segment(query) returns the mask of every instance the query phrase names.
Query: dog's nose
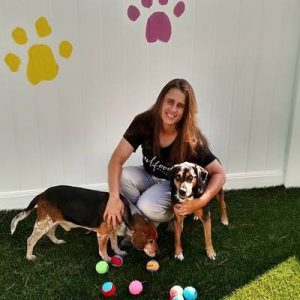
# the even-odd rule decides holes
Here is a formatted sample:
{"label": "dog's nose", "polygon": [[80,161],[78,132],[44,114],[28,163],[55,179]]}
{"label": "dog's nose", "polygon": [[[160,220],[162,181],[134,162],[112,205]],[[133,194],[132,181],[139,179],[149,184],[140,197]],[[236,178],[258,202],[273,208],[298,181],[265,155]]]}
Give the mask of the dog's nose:
{"label": "dog's nose", "polygon": [[181,196],[185,196],[186,194],[186,190],[184,189],[179,189],[179,195]]}

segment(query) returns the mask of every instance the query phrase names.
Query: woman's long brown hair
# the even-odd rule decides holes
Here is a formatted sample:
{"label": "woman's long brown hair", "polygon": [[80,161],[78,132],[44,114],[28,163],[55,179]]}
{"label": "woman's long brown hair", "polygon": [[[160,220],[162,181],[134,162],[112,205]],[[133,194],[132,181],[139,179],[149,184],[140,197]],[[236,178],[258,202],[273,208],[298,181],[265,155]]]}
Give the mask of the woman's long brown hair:
{"label": "woman's long brown hair", "polygon": [[170,89],[175,88],[181,91],[185,96],[185,106],[183,116],[181,120],[176,125],[178,133],[172,148],[177,150],[172,151],[170,159],[172,164],[180,163],[191,159],[196,155],[196,151],[205,154],[208,150],[208,144],[206,139],[197,125],[196,117],[197,111],[197,105],[195,95],[192,86],[184,79],[173,79],[164,86],[159,95],[155,103],[148,112],[151,112],[154,123],[153,138],[153,146],[154,154],[160,156],[160,146],[159,135],[162,127],[161,112],[164,99]]}

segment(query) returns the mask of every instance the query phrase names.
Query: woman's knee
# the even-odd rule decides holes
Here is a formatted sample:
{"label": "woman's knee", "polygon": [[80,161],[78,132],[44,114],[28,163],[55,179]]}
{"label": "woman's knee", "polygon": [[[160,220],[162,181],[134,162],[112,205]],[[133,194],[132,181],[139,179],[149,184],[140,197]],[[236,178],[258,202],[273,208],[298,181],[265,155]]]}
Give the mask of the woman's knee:
{"label": "woman's knee", "polygon": [[133,184],[132,183],[132,172],[130,168],[131,167],[124,167],[122,170],[120,179],[120,183],[121,187],[125,186]]}
{"label": "woman's knee", "polygon": [[173,216],[173,212],[171,206],[172,205],[163,205],[159,203],[155,203],[154,204],[153,199],[146,199],[142,197],[141,197],[137,203],[137,206],[140,211],[151,221],[160,223],[167,222],[171,220]]}
{"label": "woman's knee", "polygon": [[139,197],[140,196],[140,192],[136,189],[133,183],[134,181],[134,177],[133,172],[130,167],[124,167],[122,170],[121,176],[120,179],[120,192],[125,198],[131,202],[135,203]]}
{"label": "woman's knee", "polygon": [[146,174],[143,168],[143,167],[128,166],[123,168],[121,175],[120,182],[120,193],[128,200],[134,203],[137,201],[140,196],[144,191],[147,188],[153,184],[153,180]]}

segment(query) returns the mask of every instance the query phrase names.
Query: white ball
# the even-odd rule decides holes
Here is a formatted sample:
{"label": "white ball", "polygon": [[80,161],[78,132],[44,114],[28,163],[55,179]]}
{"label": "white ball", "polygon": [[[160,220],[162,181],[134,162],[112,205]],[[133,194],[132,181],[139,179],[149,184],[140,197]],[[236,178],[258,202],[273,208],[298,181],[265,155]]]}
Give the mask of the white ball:
{"label": "white ball", "polygon": [[172,298],[176,296],[180,295],[179,296],[183,295],[183,289],[182,287],[178,285],[174,285],[170,290],[169,292],[171,299],[174,299]]}
{"label": "white ball", "polygon": [[183,296],[182,295],[178,295],[172,298],[170,299],[173,300],[185,300]]}

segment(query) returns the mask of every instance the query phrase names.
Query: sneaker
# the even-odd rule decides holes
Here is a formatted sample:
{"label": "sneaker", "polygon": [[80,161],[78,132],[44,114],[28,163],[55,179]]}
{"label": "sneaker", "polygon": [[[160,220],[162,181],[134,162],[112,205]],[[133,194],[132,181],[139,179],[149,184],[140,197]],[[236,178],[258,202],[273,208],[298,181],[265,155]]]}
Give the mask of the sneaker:
{"label": "sneaker", "polygon": [[120,248],[132,248],[133,246],[131,241],[129,237],[125,236],[122,240],[120,244]]}
{"label": "sneaker", "polygon": [[174,220],[173,219],[169,221],[167,225],[166,231],[169,232],[174,232]]}

